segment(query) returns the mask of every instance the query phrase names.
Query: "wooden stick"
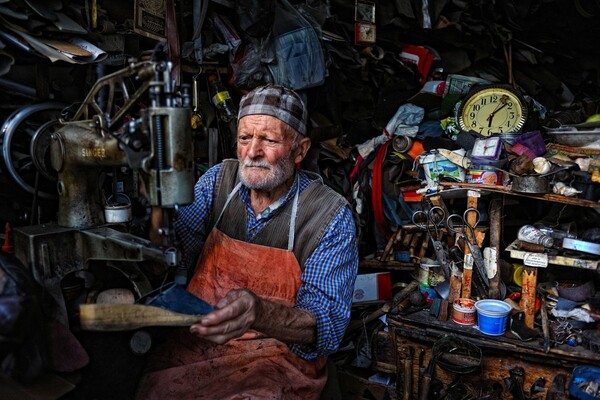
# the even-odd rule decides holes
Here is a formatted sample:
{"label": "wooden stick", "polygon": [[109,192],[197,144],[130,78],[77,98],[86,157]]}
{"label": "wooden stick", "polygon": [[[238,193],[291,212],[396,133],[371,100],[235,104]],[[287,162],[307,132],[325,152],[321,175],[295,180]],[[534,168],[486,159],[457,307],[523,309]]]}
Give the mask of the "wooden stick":
{"label": "wooden stick", "polygon": [[387,261],[389,255],[395,243],[399,241],[402,234],[402,228],[400,228],[395,234],[391,236],[387,243],[383,253],[382,254],[379,260],[383,262]]}
{"label": "wooden stick", "polygon": [[410,257],[415,256],[415,249],[416,247],[423,235],[423,232],[419,232],[415,233],[410,243],[409,248]]}
{"label": "wooden stick", "polygon": [[499,271],[500,251],[500,247],[502,231],[502,203],[500,199],[495,199],[491,201],[490,210],[490,234],[489,247],[495,250],[494,254],[495,254],[494,260],[491,260],[490,264],[496,268],[496,273],[489,281],[489,287],[488,294],[490,298],[497,299],[500,297],[500,275]]}
{"label": "wooden stick", "polygon": [[527,327],[533,329],[534,325],[536,292],[537,282],[537,268],[528,266],[524,266],[522,277],[522,295],[520,303],[520,309],[525,311],[525,316],[524,321]]}
{"label": "wooden stick", "polygon": [[[470,250],[467,244],[468,243],[464,243],[463,251],[465,256],[465,262],[463,267],[462,290],[462,298],[471,298],[472,270],[472,258]],[[473,208],[477,209],[478,197],[469,195],[467,199],[467,208]],[[467,214],[467,221],[471,226],[475,225],[476,219],[476,215],[473,211]],[[466,230],[467,240],[470,240],[472,243],[475,242],[469,230]]]}
{"label": "wooden stick", "polygon": [[427,232],[424,237],[422,245],[418,255],[419,259],[423,258],[426,255],[430,241],[430,236],[429,232]]}

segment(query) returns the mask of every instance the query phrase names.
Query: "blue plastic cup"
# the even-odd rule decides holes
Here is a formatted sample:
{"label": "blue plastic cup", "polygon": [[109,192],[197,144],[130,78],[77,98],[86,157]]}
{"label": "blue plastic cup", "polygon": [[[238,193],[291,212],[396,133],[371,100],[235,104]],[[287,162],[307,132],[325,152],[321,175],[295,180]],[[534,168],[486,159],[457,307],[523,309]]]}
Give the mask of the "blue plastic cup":
{"label": "blue plastic cup", "polygon": [[475,303],[475,307],[477,311],[478,326],[480,331],[485,334],[495,336],[503,335],[505,332],[509,313],[511,309],[510,305],[502,301],[493,299],[483,299],[485,300],[480,300]]}

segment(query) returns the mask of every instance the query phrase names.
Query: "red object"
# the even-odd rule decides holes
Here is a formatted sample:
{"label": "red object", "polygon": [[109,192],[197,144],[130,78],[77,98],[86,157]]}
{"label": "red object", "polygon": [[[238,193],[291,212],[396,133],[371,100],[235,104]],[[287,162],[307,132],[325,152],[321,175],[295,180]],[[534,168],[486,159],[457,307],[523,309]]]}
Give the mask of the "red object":
{"label": "red object", "polygon": [[379,147],[374,163],[372,177],[372,193],[371,193],[374,215],[377,224],[386,237],[389,238],[391,234],[386,221],[383,209],[382,200],[382,168],[383,162],[387,153],[387,149],[389,144],[389,141]]}
{"label": "red object", "polygon": [[421,75],[420,83],[424,84],[428,77],[432,62],[434,57],[431,51],[424,47],[412,45],[408,45],[403,47],[400,56],[403,60],[411,63],[416,64],[417,68]]}
{"label": "red object", "polygon": [[11,233],[12,229],[8,221],[5,225],[5,231],[4,242],[2,247],[2,251],[9,254],[14,254],[14,248],[12,244],[12,240]]}
{"label": "red object", "polygon": [[521,296],[521,293],[519,292],[514,292],[510,294],[506,297],[512,300],[520,300]]}

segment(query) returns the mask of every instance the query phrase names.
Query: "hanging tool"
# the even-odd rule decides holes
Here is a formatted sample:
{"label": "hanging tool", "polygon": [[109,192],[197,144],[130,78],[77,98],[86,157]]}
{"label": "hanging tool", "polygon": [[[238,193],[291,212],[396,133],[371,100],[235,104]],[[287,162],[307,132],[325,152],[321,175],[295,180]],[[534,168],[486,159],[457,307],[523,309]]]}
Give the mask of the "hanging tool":
{"label": "hanging tool", "polygon": [[420,348],[419,357],[419,371],[417,393],[418,391],[418,399],[421,399],[422,393],[423,387],[422,389],[423,381],[423,376],[425,372],[424,361],[425,348]]}
{"label": "hanging tool", "polygon": [[[485,267],[484,259],[480,248],[476,241],[475,231],[480,221],[480,212],[475,208],[467,208],[464,212],[462,216],[458,214],[451,214],[446,221],[446,225],[450,231],[456,234],[465,241],[473,257],[473,262],[477,269],[480,278],[486,290],[489,286],[489,281]],[[474,213],[475,217],[474,223],[468,223],[468,217],[469,213]]]}
{"label": "hanging tool", "polygon": [[192,80],[192,106],[193,106],[191,119],[190,124],[191,128],[195,130],[201,129],[205,126],[203,117],[202,116],[200,108],[200,87],[198,78],[201,72],[193,76]]}
{"label": "hanging tool", "polygon": [[525,370],[521,367],[513,367],[509,372],[510,376],[509,378],[505,378],[505,382],[513,396],[513,399],[518,400],[525,400],[527,399],[525,395],[523,387]]}
{"label": "hanging tool", "polygon": [[412,216],[412,222],[419,228],[427,232],[432,244],[437,257],[437,260],[440,264],[444,275],[447,279],[450,277],[450,258],[441,241],[443,234],[443,230],[447,215],[445,210],[439,206],[433,206],[427,211],[416,211]]}
{"label": "hanging tool", "polygon": [[422,375],[422,388],[421,395],[419,400],[426,400],[428,399],[431,383],[432,382],[435,368],[435,357],[432,352],[432,354],[427,368]]}
{"label": "hanging tool", "polygon": [[543,344],[544,352],[548,353],[550,349],[550,329],[547,311],[547,307],[546,296],[545,290],[542,290],[538,284],[538,296],[540,297],[541,301],[540,313],[542,326],[543,340]]}

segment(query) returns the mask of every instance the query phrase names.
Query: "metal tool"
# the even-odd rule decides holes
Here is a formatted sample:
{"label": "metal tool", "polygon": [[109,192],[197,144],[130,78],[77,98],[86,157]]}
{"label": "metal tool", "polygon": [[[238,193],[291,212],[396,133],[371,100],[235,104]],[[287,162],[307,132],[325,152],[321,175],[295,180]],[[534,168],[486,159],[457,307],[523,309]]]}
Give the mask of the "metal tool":
{"label": "metal tool", "polygon": [[[486,289],[489,287],[489,282],[482,253],[480,248],[476,241],[475,231],[480,221],[480,212],[475,208],[470,207],[465,210],[462,216],[458,214],[451,214],[446,220],[446,227],[452,232],[459,235],[466,243],[473,257],[473,261],[479,273],[481,279]],[[475,221],[472,225],[468,221],[468,217],[469,213],[475,213]]]}
{"label": "metal tool", "polygon": [[578,251],[596,255],[600,255],[600,244],[592,242],[589,242],[577,239],[569,238],[565,238],[562,245],[563,249],[575,250]]}
{"label": "metal tool", "polygon": [[429,233],[429,237],[430,239],[437,257],[437,260],[441,265],[442,270],[445,277],[449,279],[450,273],[450,258],[441,241],[444,227],[447,216],[446,212],[442,207],[434,206],[427,211],[416,211],[412,216],[412,222],[419,228]]}

